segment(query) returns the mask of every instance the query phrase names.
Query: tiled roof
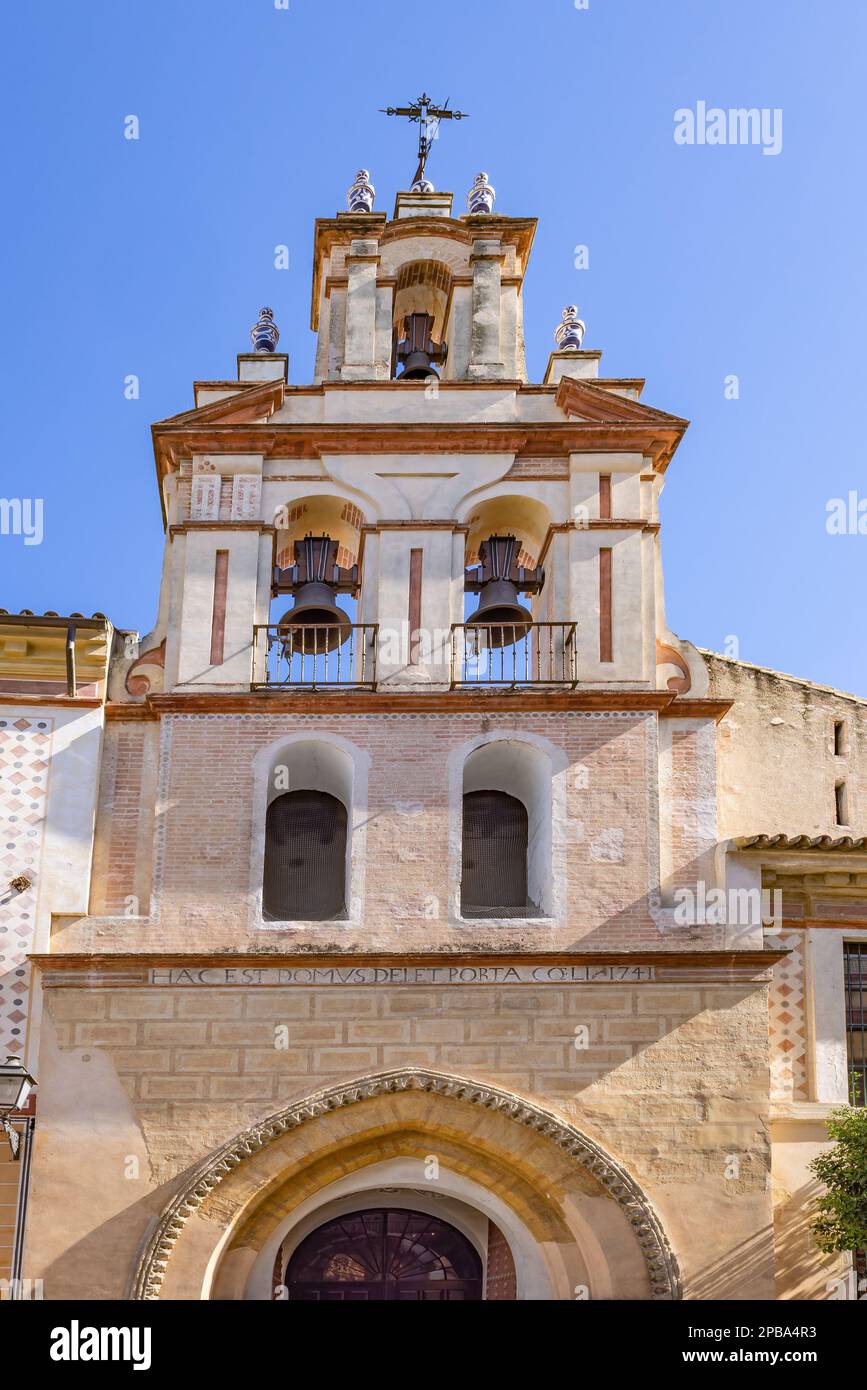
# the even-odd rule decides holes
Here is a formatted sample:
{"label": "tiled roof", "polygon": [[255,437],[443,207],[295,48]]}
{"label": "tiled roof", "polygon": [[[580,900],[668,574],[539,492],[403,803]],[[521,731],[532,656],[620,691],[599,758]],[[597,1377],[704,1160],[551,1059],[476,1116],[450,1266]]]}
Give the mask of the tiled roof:
{"label": "tiled roof", "polygon": [[857,837],[847,836],[834,837],[827,835],[812,836],[804,835],[789,836],[785,834],[768,835],[767,834],[734,838],[734,843],[739,850],[754,850],[801,851],[806,850],[855,852],[867,850],[867,836]]}
{"label": "tiled roof", "polygon": [[67,623],[72,620],[89,625],[110,623],[106,615],[100,612],[96,612],[89,618],[78,611],[64,616],[50,609],[43,614],[38,614],[31,610],[24,609],[17,613],[13,613],[4,608],[0,608],[0,625],[26,625],[30,624],[43,625],[54,623]]}

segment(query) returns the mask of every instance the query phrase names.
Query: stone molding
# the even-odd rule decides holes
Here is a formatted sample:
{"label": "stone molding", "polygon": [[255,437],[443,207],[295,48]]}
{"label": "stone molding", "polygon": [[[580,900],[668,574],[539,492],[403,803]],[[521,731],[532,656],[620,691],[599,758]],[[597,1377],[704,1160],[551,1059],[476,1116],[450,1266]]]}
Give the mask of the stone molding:
{"label": "stone molding", "polygon": [[234,1168],[289,1131],[328,1112],[388,1094],[414,1090],[443,1095],[501,1113],[552,1142],[595,1178],[622,1209],[634,1232],[646,1264],[653,1301],[673,1301],[683,1297],[677,1262],[657,1216],[635,1180],[595,1142],[553,1113],[513,1093],[453,1075],[410,1066],[330,1086],[297,1101],[244,1130],[196,1167],[163,1210],[155,1228],[143,1244],[131,1281],[130,1298],[135,1301],[159,1300],[167,1265],[187,1221]]}

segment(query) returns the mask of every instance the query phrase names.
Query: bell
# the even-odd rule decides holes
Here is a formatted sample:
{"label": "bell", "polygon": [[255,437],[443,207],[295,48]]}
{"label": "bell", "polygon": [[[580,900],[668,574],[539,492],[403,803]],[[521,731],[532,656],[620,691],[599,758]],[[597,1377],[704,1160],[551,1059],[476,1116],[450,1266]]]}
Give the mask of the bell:
{"label": "bell", "polygon": [[295,654],[314,656],[331,652],[343,645],[350,635],[352,625],[349,616],[336,605],[335,596],[337,592],[356,592],[358,580],[358,568],[342,569],[336,563],[337,543],[327,536],[308,536],[295,544],[295,564],[275,574],[274,593],[289,592],[295,597],[293,607],[284,614],[277,627],[288,656]]}
{"label": "bell", "polygon": [[283,616],[278,626],[281,635],[290,640],[294,651],[311,655],[317,655],[335,650],[347,640],[351,625],[349,616],[336,605],[334,592],[329,584],[322,582],[312,582],[299,587],[293,607]]}
{"label": "bell", "polygon": [[515,536],[490,536],[479,548],[480,573],[472,569],[465,571],[465,591],[480,593],[479,608],[467,619],[467,626],[478,626],[487,630],[481,642],[493,649],[510,646],[525,638],[533,622],[532,613],[518,601],[519,592],[539,593],[545,580],[542,568],[528,569],[517,565],[518,545]]}
{"label": "bell", "polygon": [[404,361],[404,369],[401,375],[400,380],[425,380],[433,374],[430,355],[426,351],[421,350],[408,354]]}
{"label": "bell", "polygon": [[496,648],[512,645],[526,636],[533,621],[532,613],[518,601],[518,591],[515,584],[505,579],[492,579],[482,589],[478,608],[467,620],[468,625],[491,628],[487,645]]}
{"label": "bell", "polygon": [[446,345],[433,343],[432,334],[434,321],[433,316],[423,313],[415,313],[407,316],[404,323],[405,337],[397,344],[397,359],[403,369],[398,380],[426,380],[435,374],[435,366],[444,362],[447,354]]}

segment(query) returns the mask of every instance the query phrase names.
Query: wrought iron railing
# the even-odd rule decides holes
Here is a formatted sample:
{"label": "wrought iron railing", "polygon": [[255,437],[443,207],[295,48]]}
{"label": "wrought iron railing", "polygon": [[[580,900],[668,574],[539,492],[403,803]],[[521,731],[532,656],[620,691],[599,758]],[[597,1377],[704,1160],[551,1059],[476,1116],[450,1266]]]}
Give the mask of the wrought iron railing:
{"label": "wrought iron railing", "polygon": [[317,690],[323,688],[376,687],[376,676],[378,624],[337,624],[285,626],[255,625],[253,641],[253,689],[290,688]]}
{"label": "wrought iron railing", "polygon": [[577,684],[576,623],[535,622],[510,624],[453,624],[451,631],[451,686],[498,686],[514,688],[531,685],[567,686],[574,688]]}

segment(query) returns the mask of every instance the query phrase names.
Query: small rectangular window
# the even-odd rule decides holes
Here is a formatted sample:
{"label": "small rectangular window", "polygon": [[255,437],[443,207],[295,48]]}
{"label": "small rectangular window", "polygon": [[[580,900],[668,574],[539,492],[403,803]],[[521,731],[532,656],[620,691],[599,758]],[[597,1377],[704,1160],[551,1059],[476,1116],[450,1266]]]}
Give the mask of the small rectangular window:
{"label": "small rectangular window", "polygon": [[848,796],[847,787],[845,782],[838,782],[835,786],[835,808],[836,824],[839,826],[849,826],[848,807]]}
{"label": "small rectangular window", "polygon": [[834,752],[835,756],[845,756],[847,752],[846,726],[844,721],[835,719],[833,727],[833,734]]}

